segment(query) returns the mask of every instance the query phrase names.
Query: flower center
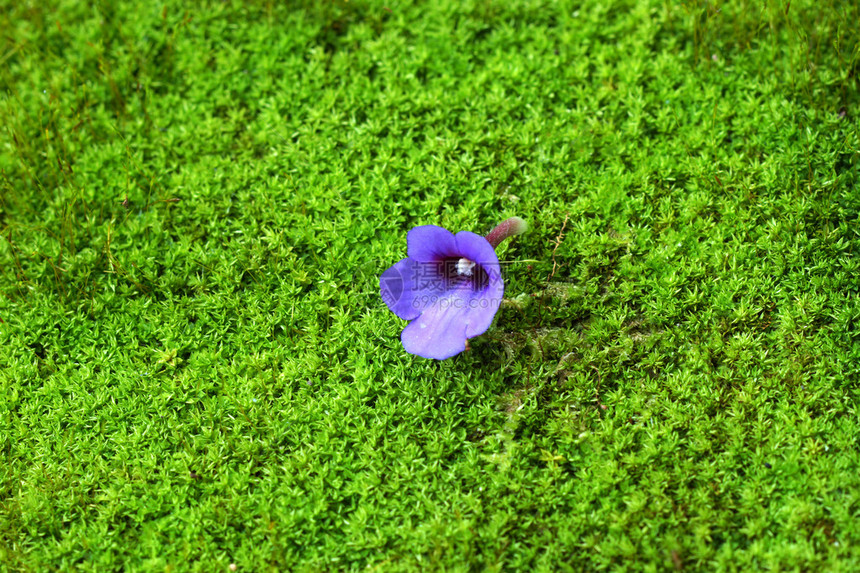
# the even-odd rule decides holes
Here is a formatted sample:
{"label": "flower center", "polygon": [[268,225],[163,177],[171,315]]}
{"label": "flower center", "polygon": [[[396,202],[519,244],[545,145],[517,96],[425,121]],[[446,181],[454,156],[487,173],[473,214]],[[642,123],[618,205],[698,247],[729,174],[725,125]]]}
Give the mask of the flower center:
{"label": "flower center", "polygon": [[476,263],[466,258],[460,258],[457,263],[457,273],[462,276],[471,277],[473,273],[472,272],[476,264]]}
{"label": "flower center", "polygon": [[451,257],[440,261],[441,265],[439,269],[444,288],[461,289],[468,289],[474,292],[482,291],[486,287],[489,282],[489,278],[482,265],[466,257]]}

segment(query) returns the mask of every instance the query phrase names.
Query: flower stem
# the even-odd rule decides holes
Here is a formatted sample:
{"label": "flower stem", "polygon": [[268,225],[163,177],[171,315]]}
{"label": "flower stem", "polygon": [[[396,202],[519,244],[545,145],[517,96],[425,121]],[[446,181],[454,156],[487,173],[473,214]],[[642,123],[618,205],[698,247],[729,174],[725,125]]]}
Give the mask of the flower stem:
{"label": "flower stem", "polygon": [[511,217],[496,226],[486,237],[487,241],[492,245],[494,249],[503,241],[509,237],[524,233],[528,227],[527,223],[522,219],[518,217]]}

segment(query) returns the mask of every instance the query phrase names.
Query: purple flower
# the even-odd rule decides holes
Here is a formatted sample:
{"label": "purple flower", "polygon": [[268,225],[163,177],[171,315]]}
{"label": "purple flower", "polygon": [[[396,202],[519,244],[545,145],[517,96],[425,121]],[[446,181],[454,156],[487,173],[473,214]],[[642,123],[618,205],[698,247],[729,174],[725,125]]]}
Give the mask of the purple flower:
{"label": "purple flower", "polygon": [[[387,269],[380,277],[381,296],[392,312],[402,319],[412,321],[401,333],[401,340],[406,351],[423,357],[442,360],[453,356],[465,350],[467,340],[483,333],[489,328],[502,300],[504,289],[499,262],[493,246],[514,232],[507,228],[502,237],[495,230],[486,238],[471,232],[463,231],[456,234],[437,226],[427,225],[413,228],[407,235],[407,257]],[[524,224],[515,232],[524,230]]]}

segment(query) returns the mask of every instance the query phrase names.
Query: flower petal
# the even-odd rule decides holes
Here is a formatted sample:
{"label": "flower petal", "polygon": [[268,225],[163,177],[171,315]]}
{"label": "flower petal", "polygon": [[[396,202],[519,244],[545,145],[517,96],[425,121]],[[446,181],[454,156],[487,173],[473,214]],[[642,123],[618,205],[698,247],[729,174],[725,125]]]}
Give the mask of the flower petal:
{"label": "flower petal", "polygon": [[491,283],[495,279],[501,279],[500,268],[498,258],[496,253],[492,246],[486,238],[471,232],[465,231],[460,231],[455,237],[457,256],[466,258],[480,265],[488,273]]}
{"label": "flower petal", "polygon": [[[412,320],[418,317],[422,309],[420,305],[420,292],[414,279],[417,275],[415,271],[415,262],[406,257],[383,272],[380,278],[381,297],[391,311],[403,320]],[[419,304],[415,305],[417,300]]]}
{"label": "flower petal", "polygon": [[433,225],[425,225],[412,228],[407,235],[407,253],[410,258],[423,263],[438,261],[448,257],[457,256],[457,245],[454,235],[446,229]]}
{"label": "flower petal", "polygon": [[473,261],[487,273],[488,283],[483,290],[472,295],[479,303],[471,302],[469,306],[469,314],[467,324],[466,337],[471,338],[484,333],[490,326],[504,296],[504,284],[501,274],[499,261],[494,249],[487,239],[477,234],[466,231],[461,231],[455,237],[458,250],[462,256]]}
{"label": "flower petal", "polygon": [[419,317],[407,326],[401,334],[401,341],[408,352],[424,357],[442,360],[464,351],[466,339],[483,334],[489,327],[498,309],[501,297],[493,299],[480,294],[456,289],[450,291],[443,297],[426,306]]}
{"label": "flower petal", "polygon": [[413,354],[426,358],[442,360],[449,358],[465,350],[466,334],[466,325],[462,311],[453,304],[442,304],[438,300],[437,303],[429,307],[416,319],[411,322],[401,333],[401,340],[406,351]]}
{"label": "flower petal", "polygon": [[503,294],[503,285],[500,277],[497,281],[498,289],[493,292],[486,292],[478,296],[473,297],[471,301],[469,310],[464,313],[464,318],[466,326],[466,338],[472,338],[481,335],[490,327],[495,316],[499,308]]}

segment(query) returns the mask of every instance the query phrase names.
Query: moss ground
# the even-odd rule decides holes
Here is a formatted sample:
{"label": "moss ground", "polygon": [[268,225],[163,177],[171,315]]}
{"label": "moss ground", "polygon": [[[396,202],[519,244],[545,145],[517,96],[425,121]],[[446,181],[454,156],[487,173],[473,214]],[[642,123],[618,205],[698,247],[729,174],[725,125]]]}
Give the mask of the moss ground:
{"label": "moss ground", "polygon": [[[483,0],[157,3],[0,2],[0,571],[223,571],[410,570],[860,571],[860,172],[860,8],[851,1],[721,2]],[[503,246],[507,300],[490,331],[454,360],[432,362],[406,354],[398,341],[403,323],[386,309],[378,293],[378,274],[404,255],[407,229],[423,223],[482,233],[512,214],[530,221],[531,231]]]}

